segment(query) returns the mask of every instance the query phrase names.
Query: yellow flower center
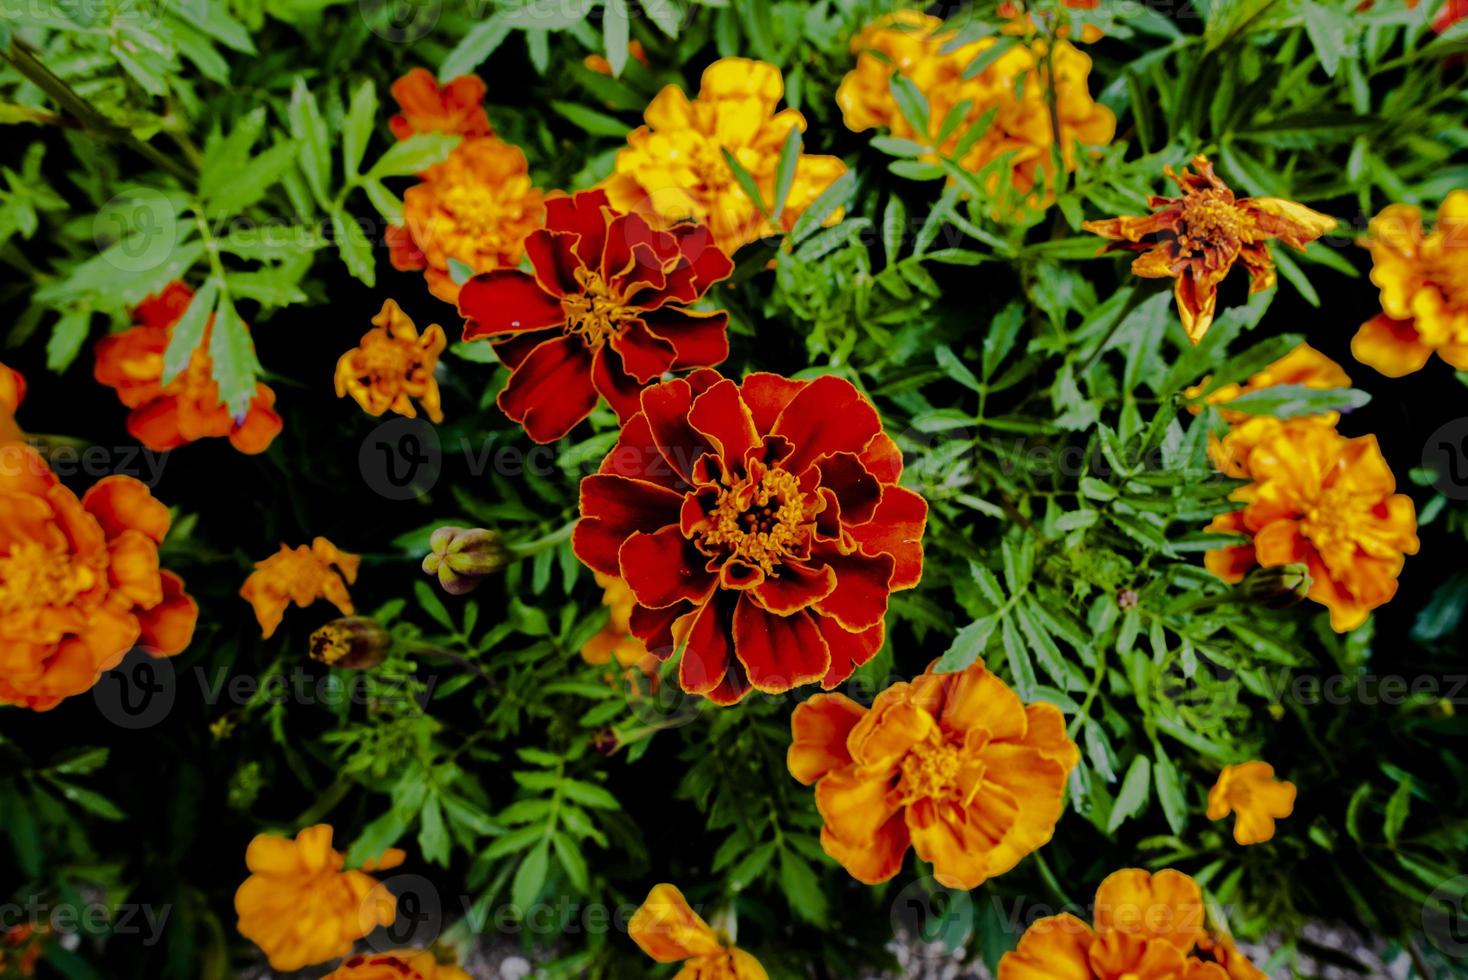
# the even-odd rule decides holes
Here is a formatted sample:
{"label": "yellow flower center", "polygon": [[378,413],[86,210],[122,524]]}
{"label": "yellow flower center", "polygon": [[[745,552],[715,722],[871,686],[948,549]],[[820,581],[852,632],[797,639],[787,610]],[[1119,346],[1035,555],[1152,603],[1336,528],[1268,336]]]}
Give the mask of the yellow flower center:
{"label": "yellow flower center", "polygon": [[69,605],[77,596],[93,587],[98,580],[97,572],[87,565],[74,562],[67,556],[50,551],[37,542],[23,541],[13,545],[8,554],[0,556],[0,612],[7,613],[50,606],[57,607]]}
{"label": "yellow flower center", "polygon": [[1217,244],[1222,245],[1239,243],[1251,229],[1251,223],[1246,213],[1228,200],[1221,191],[1213,190],[1203,190],[1186,196],[1182,203],[1182,215],[1185,227],[1184,236],[1197,245]]}
{"label": "yellow flower center", "polygon": [[499,199],[486,191],[484,187],[469,183],[455,183],[441,190],[439,199],[441,207],[453,216],[457,232],[471,239],[492,239],[505,227],[512,216],[508,210],[500,206]]}
{"label": "yellow flower center", "polygon": [[575,278],[581,287],[581,293],[567,295],[560,301],[565,314],[567,332],[582,337],[590,349],[597,350],[611,337],[620,333],[635,314],[624,305],[624,299],[614,295],[599,273],[583,268],[576,268]]}
{"label": "yellow flower center", "polygon": [[417,359],[410,345],[388,339],[375,342],[364,343],[361,348],[363,374],[376,381],[405,379],[414,368]]}
{"label": "yellow flower center", "polygon": [[744,561],[770,574],[796,549],[806,541],[810,524],[797,478],[783,469],[771,468],[752,487],[747,484],[722,490],[702,535],[702,542],[711,548],[725,550],[730,558]]}
{"label": "yellow flower center", "polygon": [[958,796],[958,776],[964,762],[960,748],[945,741],[924,741],[914,746],[903,759],[901,766],[901,777],[898,788],[902,803],[906,805],[924,798],[939,800]]}

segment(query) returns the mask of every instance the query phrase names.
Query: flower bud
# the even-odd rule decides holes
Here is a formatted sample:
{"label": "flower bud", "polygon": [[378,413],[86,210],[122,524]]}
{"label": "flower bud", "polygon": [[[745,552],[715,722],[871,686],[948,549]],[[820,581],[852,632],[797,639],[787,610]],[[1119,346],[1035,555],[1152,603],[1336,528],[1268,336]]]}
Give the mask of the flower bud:
{"label": "flower bud", "polygon": [[1249,573],[1238,587],[1244,600],[1272,608],[1286,608],[1296,604],[1305,598],[1311,585],[1311,579],[1306,565],[1299,562],[1277,566],[1256,568]]}
{"label": "flower bud", "polygon": [[370,617],[349,616],[334,620],[317,629],[309,638],[309,653],[313,659],[332,667],[360,670],[375,667],[385,659],[390,645],[390,634]]}
{"label": "flower bud", "polygon": [[495,531],[479,528],[442,527],[434,531],[430,539],[431,551],[423,560],[422,566],[424,573],[437,576],[442,587],[452,595],[461,595],[477,587],[481,579],[503,568],[508,559],[507,550]]}

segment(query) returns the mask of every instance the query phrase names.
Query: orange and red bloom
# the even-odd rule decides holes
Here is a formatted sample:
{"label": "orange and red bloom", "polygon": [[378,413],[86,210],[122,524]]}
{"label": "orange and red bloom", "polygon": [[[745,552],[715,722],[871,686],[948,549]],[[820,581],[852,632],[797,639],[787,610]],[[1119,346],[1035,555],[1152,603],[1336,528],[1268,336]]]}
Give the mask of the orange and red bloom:
{"label": "orange and red bloom", "polygon": [[767,973],[755,958],[718,933],[691,908],[679,889],[669,884],[656,885],[628,923],[628,934],[648,956],[660,963],[685,963],[673,980],[767,980]]}
{"label": "orange and red bloom", "polygon": [[303,609],[321,598],[329,601],[345,616],[355,612],[347,587],[355,580],[360,561],[360,556],[340,551],[326,538],[317,536],[311,546],[302,545],[293,549],[283,544],[278,552],[255,564],[255,570],[249,575],[239,593],[251,604],[264,637],[270,637],[282,621],[284,612],[291,602]]}
{"label": "orange and red bloom", "polygon": [[115,389],[121,402],[132,410],[126,423],[130,434],[150,449],[161,452],[207,437],[226,437],[237,450],[251,454],[263,452],[283,428],[282,418],[273,410],[275,394],[267,385],[260,383],[244,417],[234,418],[221,400],[209,351],[213,314],[209,318],[201,339],[181,374],[164,383],[164,355],[175,327],[195,295],[183,282],[174,281],[161,292],[144,300],[133,312],[134,326],[97,342],[94,374],[97,381]]}
{"label": "orange and red bloom", "polygon": [[1272,766],[1260,760],[1224,767],[1209,794],[1207,816],[1211,820],[1222,820],[1232,813],[1236,814],[1233,839],[1240,845],[1261,843],[1274,838],[1276,820],[1288,817],[1292,813],[1296,796],[1296,788],[1293,783],[1277,779]]}
{"label": "orange and red bloom", "polygon": [[26,395],[26,383],[24,375],[0,362],[0,446],[20,441],[24,435],[13,418]]}
{"label": "orange and red bloom", "polygon": [[176,574],[160,568],[158,550],[172,521],[168,511],[141,482],[126,476],[105,477],[79,498],[59,481],[41,457],[27,446],[13,444],[3,447],[6,465],[0,468],[0,702],[47,710],[64,698],[90,689],[102,672],[115,666],[135,644],[156,657],[180,653],[190,642],[199,611]]}
{"label": "orange and red bloom", "polygon": [[1131,267],[1134,274],[1144,278],[1174,278],[1174,293],[1179,314],[1190,341],[1199,342],[1214,320],[1218,286],[1237,262],[1242,262],[1249,273],[1251,293],[1272,287],[1277,279],[1268,242],[1277,238],[1299,251],[1337,224],[1334,219],[1282,198],[1236,198],[1232,190],[1215,174],[1211,163],[1201,155],[1191,160],[1195,173],[1184,167],[1180,175],[1169,166],[1164,171],[1181,189],[1180,197],[1151,196],[1148,202],[1154,213],[1139,217],[1127,216],[1083,223],[1085,229],[1114,241],[1106,249],[1139,252]]}
{"label": "orange and red bloom", "polygon": [[1050,839],[1063,808],[1065,782],[1080,757],[1058,708],[1046,703],[1026,704],[978,660],[963,671],[945,674],[926,673],[883,690],[869,710],[841,694],[817,694],[794,710],[787,766],[800,783],[815,785],[816,803],[824,822],[821,837],[823,849],[857,879],[873,885],[898,874],[909,846],[932,867],[937,880],[948,887],[970,889],[1008,870]]}
{"label": "orange and red bloom", "polygon": [[667,372],[717,365],[728,355],[727,313],[691,311],[687,306],[732,272],[732,263],[700,225],[680,224],[667,231],[655,230],[641,216],[614,211],[603,191],[589,191],[548,201],[546,224],[524,240],[534,273],[509,268],[479,275],[464,285],[458,305],[466,320],[464,340],[489,339],[499,358],[512,372],[497,405],[537,442],[551,442],[565,435],[604,397],[624,423],[639,410],[638,392]]}
{"label": "orange and red bloom", "polygon": [[351,956],[322,980],[471,980],[470,975],[457,966],[439,963],[432,951],[398,950],[393,952]]}
{"label": "orange and red bloom", "polygon": [[752,688],[775,694],[806,683],[839,684],[881,648],[889,593],[914,587],[921,577],[926,503],[920,495],[897,485],[903,461],[871,403],[850,382],[830,376],[800,382],[771,374],[752,374],[739,384],[707,369],[644,389],[639,412],[628,419],[599,471],[581,482],[581,518],[572,537],[577,556],[595,571],[624,579],[636,599],[629,627],[661,661],[683,648],[678,680],[683,689],[725,705],[739,700]]}
{"label": "orange and red bloom", "polygon": [[433,323],[420,335],[414,322],[389,298],[372,321],[374,328],[363,335],[359,345],[340,356],[335,375],[337,397],[349,395],[370,415],[379,416],[389,410],[410,418],[417,416],[414,399],[420,402],[426,415],[435,423],[443,422],[439,388],[433,372],[447,341],[443,328]]}
{"label": "orange and red bloom", "polygon": [[1362,325],[1352,341],[1352,352],[1358,360],[1393,378],[1420,370],[1434,353],[1456,369],[1468,370],[1468,222],[1468,191],[1456,190],[1442,201],[1432,233],[1425,233],[1421,210],[1412,205],[1392,204],[1371,220],[1364,243],[1370,250],[1373,263],[1371,279],[1378,288],[1383,312]]}
{"label": "orange and red bloom", "polygon": [[1124,869],[1105,878],[1096,894],[1092,926],[1067,913],[1037,920],[1021,938],[1016,949],[1005,954],[999,965],[997,980],[1266,980],[1265,975],[1248,961],[1227,937],[1215,936],[1208,931],[1202,891],[1190,876],[1170,869],[1152,873],[1139,869]]}
{"label": "orange and red bloom", "polygon": [[390,129],[399,141],[416,134],[438,132],[461,135],[467,138],[493,135],[493,131],[483,105],[486,89],[482,80],[474,74],[457,77],[441,87],[431,72],[421,67],[411,70],[393,83],[389,89],[401,111],[389,120]]}
{"label": "orange and red bloom", "polygon": [[[293,971],[350,954],[354,943],[379,926],[391,924],[397,914],[395,897],[367,872],[394,868],[405,860],[404,852],[393,847],[359,870],[344,870],[345,856],[332,848],[333,827],[323,823],[304,829],[292,839],[266,834],[257,835],[248,846],[245,863],[251,873],[236,891],[237,930],[265,953],[273,970]],[[401,970],[392,977],[411,977]]]}

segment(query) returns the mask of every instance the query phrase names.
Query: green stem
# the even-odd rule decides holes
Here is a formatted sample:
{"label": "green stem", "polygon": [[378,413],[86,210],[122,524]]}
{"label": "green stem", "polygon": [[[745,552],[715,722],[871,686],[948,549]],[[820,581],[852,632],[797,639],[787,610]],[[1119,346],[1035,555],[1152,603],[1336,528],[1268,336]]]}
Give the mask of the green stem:
{"label": "green stem", "polygon": [[569,539],[577,522],[572,520],[562,527],[538,539],[520,544],[511,545],[510,550],[513,556],[518,559],[528,558],[559,545]]}

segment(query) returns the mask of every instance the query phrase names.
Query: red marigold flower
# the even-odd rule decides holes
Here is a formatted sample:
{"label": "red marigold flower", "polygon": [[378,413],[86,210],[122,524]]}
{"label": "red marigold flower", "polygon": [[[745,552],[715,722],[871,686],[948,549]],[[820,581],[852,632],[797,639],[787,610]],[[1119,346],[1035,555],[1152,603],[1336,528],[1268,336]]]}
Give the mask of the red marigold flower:
{"label": "red marigold flower", "polygon": [[701,225],[680,224],[667,231],[653,230],[642,217],[613,210],[603,190],[593,190],[547,201],[545,226],[526,237],[524,245],[535,273],[504,268],[477,275],[463,286],[459,299],[466,342],[487,337],[512,375],[497,401],[502,411],[541,444],[557,440],[588,415],[602,395],[624,422],[639,411],[639,392],[666,372],[718,365],[728,355],[727,312],[694,312],[685,307],[732,273],[732,264]]}
{"label": "red marigold flower", "polygon": [[471,137],[492,135],[493,131],[482,103],[486,92],[485,83],[475,74],[460,76],[440,87],[432,73],[422,67],[413,69],[395,81],[389,89],[402,111],[390,118],[389,125],[395,137],[402,140],[419,133],[444,132]]}
{"label": "red marigold flower", "polygon": [[581,481],[581,518],[572,538],[576,555],[598,573],[624,578],[636,601],[629,627],[660,660],[683,648],[678,680],[683,689],[724,705],[739,701],[751,687],[772,694],[815,681],[834,688],[881,648],[889,593],[914,587],[921,577],[927,504],[919,494],[899,486],[902,458],[869,400],[847,381],[829,375],[805,382],[757,372],[738,384],[711,370],[653,385],[641,392],[641,411],[631,417],[597,473]]}

